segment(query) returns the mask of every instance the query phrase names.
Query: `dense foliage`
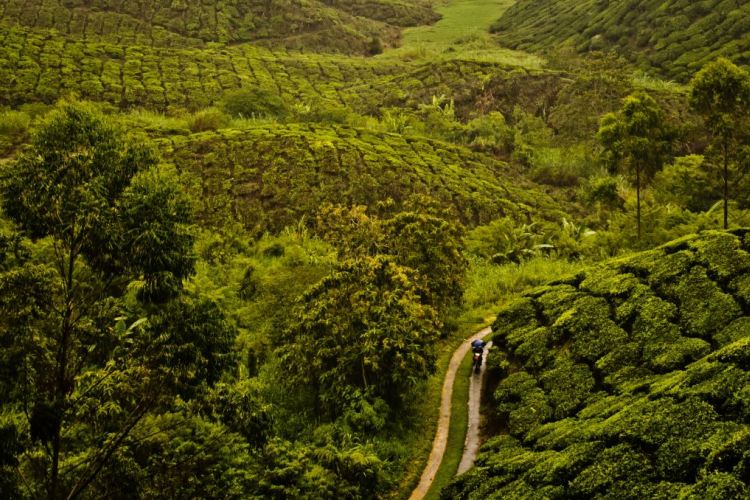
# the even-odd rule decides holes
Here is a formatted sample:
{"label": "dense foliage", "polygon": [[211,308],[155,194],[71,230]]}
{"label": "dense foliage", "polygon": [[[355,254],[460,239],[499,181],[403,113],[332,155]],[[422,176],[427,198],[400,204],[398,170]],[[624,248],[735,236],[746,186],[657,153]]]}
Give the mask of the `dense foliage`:
{"label": "dense foliage", "polygon": [[315,124],[288,126],[268,125],[241,131],[209,132],[188,137],[175,137],[161,143],[169,160],[175,164],[184,183],[202,203],[198,208],[199,219],[210,225],[223,225],[227,218],[235,218],[253,233],[261,233],[267,229],[278,230],[306,216],[313,217],[320,206],[327,203],[342,203],[372,205],[391,197],[400,206],[414,193],[424,194],[455,208],[461,220],[470,224],[484,223],[503,215],[525,218],[529,216],[559,217],[558,203],[521,178],[516,178],[506,164],[476,154],[467,149],[445,143],[393,134],[376,134],[356,128]]}
{"label": "dense foliage", "polygon": [[503,375],[494,392],[490,415],[498,435],[484,444],[475,469],[461,476],[442,494],[446,498],[502,498],[532,496],[538,498],[744,498],[748,489],[746,437],[749,430],[746,391],[750,303],[747,286],[750,278],[749,231],[739,230],[729,233],[710,232],[683,238],[655,250],[611,261],[534,290],[501,311],[493,326],[495,344],[501,349],[492,368]]}
{"label": "dense foliage", "polygon": [[[496,341],[503,351],[492,360],[490,435],[478,469],[453,483],[446,496],[589,497],[628,492],[635,496],[733,497],[746,487],[743,341],[746,324],[747,238],[750,178],[747,174],[747,73],[726,59],[707,65],[686,89],[636,70],[676,50],[672,38],[685,31],[673,24],[647,30],[639,23],[689,8],[675,2],[581,2],[556,19],[553,35],[574,26],[569,43],[581,50],[558,53],[550,61],[497,47],[528,27],[525,21],[494,36],[487,31],[494,13],[511,6],[508,0],[450,0],[433,5],[422,0],[188,1],[6,0],[0,8],[0,498],[406,498],[431,448],[443,373],[456,344],[511,298],[553,279],[499,315]],[[700,43],[711,38],[736,62],[745,35],[709,30],[685,47],[687,57],[659,68],[686,81],[720,49]],[[626,13],[617,29],[639,29],[651,38],[638,50],[607,51],[614,41],[587,14],[618,11],[626,5],[643,8]],[[709,1],[689,7],[702,27],[743,6]],[[721,200],[732,232],[690,237],[645,254],[631,253],[722,225]],[[507,13],[513,20],[538,11],[522,0]],[[691,423],[689,432],[677,432],[676,420]],[[561,2],[543,2],[554,13]]]}
{"label": "dense foliage", "polygon": [[149,431],[150,420],[168,416],[204,390],[210,388],[233,363],[232,348],[235,332],[214,304],[181,293],[183,279],[193,274],[194,262],[190,206],[173,178],[160,171],[153,150],[129,139],[86,107],[66,105],[47,119],[34,138],[31,149],[3,174],[2,195],[5,211],[20,233],[6,235],[5,259],[9,264],[1,276],[4,381],[2,394],[4,422],[12,431],[10,446],[23,450],[23,457],[13,458],[30,494],[56,498],[119,490],[124,479],[114,472],[120,466],[130,470],[124,489],[136,487],[131,482],[152,475],[154,465],[142,457],[140,434]]}

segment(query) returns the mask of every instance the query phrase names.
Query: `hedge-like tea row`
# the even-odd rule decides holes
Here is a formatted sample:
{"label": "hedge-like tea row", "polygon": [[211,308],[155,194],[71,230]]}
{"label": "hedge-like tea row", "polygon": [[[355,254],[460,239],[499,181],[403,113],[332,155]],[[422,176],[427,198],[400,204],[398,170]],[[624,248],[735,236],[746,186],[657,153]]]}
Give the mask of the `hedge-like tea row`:
{"label": "hedge-like tea row", "polygon": [[355,2],[344,2],[332,0],[300,2],[292,0],[237,0],[196,2],[181,0],[111,0],[6,0],[0,7],[0,23],[10,26],[22,26],[38,30],[53,30],[68,37],[124,45],[141,45],[167,47],[188,47],[201,46],[208,42],[228,43],[267,40],[271,45],[303,47],[308,51],[333,51],[351,54],[365,54],[371,39],[378,36],[391,45],[399,36],[397,26],[412,26],[434,22],[438,17],[425,2],[405,2],[398,0],[362,0]]}
{"label": "hedge-like tea row", "polygon": [[567,499],[572,498],[747,498],[750,476],[750,230],[738,230],[730,233],[710,232],[683,238],[655,250],[619,259],[533,291],[501,312],[494,326],[495,344],[506,351],[505,376],[494,393],[494,425],[503,431],[484,445],[475,469],[459,477],[442,495],[450,499],[523,498]]}
{"label": "hedge-like tea row", "polygon": [[226,91],[246,86],[259,86],[277,93],[292,103],[315,98],[343,104],[344,99],[340,94],[341,89],[389,75],[398,69],[395,65],[380,61],[309,54],[292,56],[251,45],[205,49],[176,49],[142,46],[126,46],[70,40],[20,29],[0,30],[0,104],[15,104],[38,101],[52,103],[65,94],[96,101],[107,101],[120,107],[141,106],[162,110],[171,107],[197,109],[211,105],[221,98]]}
{"label": "hedge-like tea row", "polygon": [[750,1],[720,0],[634,0],[611,2],[596,0],[571,1],[567,0],[521,0],[508,9],[492,27],[502,42],[520,50],[556,50],[566,46],[583,51],[613,48],[646,70],[653,68],[670,78],[685,82],[702,67],[720,56],[727,57],[739,64],[747,65],[750,61]]}
{"label": "hedge-like tea row", "polygon": [[[72,40],[17,28],[4,30],[0,27],[0,104],[16,105],[28,102],[54,103],[63,96],[106,102],[124,108],[139,106],[161,111],[184,108],[195,110],[216,104],[228,92],[244,87],[261,87],[281,97],[290,105],[312,101],[335,106],[347,106],[359,112],[377,114],[382,106],[415,108],[431,102],[433,96],[448,96],[473,110],[482,92],[492,96],[492,101],[523,102],[522,95],[553,91],[560,86],[555,75],[522,71],[501,64],[471,61],[444,61],[433,64],[404,63],[387,60],[344,57],[332,55],[290,53],[284,50],[273,50],[249,44],[220,48],[169,48],[140,45],[128,46]],[[502,111],[512,113],[512,106]]]}

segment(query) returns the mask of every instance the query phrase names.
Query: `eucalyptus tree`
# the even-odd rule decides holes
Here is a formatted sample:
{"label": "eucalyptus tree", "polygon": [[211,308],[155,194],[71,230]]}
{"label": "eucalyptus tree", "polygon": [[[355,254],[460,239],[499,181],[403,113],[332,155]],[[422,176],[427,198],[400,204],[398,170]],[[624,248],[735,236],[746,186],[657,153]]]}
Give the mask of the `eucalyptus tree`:
{"label": "eucalyptus tree", "polygon": [[26,242],[23,251],[4,252],[15,262],[0,269],[0,360],[9,364],[2,374],[8,384],[0,384],[3,415],[14,415],[8,428],[15,428],[16,470],[22,486],[33,497],[73,499],[112,488],[119,478],[143,479],[157,473],[141,469],[148,458],[139,461],[134,450],[145,437],[134,438],[145,419],[157,410],[174,405],[175,397],[188,402],[203,386],[213,384],[230,364],[234,332],[214,304],[182,293],[182,282],[194,272],[194,236],[190,204],[171,175],[160,168],[154,149],[130,136],[88,105],[67,103],[51,114],[40,126],[27,150],[2,172],[1,194],[4,212]]}
{"label": "eucalyptus tree", "polygon": [[616,113],[609,113],[602,118],[598,135],[600,141],[613,162],[631,172],[635,177],[637,200],[637,236],[641,239],[641,199],[642,189],[663,166],[672,153],[673,132],[666,118],[666,114],[650,96],[644,92],[638,91],[623,99],[621,109]]}
{"label": "eucalyptus tree", "polygon": [[[706,125],[713,137],[713,147],[718,150],[723,191],[724,221],[724,229],[728,229],[728,206],[732,181],[730,178],[741,162],[740,154],[747,139],[748,127],[748,119],[750,115],[750,74],[726,59],[721,58],[703,68],[691,82],[689,100],[691,108],[703,117]],[[736,176],[734,180],[739,180],[741,176]]]}

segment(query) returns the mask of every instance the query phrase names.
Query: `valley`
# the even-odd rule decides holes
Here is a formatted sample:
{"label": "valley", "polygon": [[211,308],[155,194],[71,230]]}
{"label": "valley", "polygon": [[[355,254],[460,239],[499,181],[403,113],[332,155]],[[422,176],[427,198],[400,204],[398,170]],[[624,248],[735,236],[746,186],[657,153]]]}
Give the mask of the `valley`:
{"label": "valley", "polygon": [[[745,44],[749,2],[642,0],[618,3],[520,0],[339,0],[281,1],[0,0],[0,498],[476,499],[495,498],[747,498],[748,490],[746,374],[750,333],[748,170],[750,78]],[[481,391],[473,389],[466,340],[482,332],[493,342]],[[480,449],[472,468],[457,475],[470,420]]]}

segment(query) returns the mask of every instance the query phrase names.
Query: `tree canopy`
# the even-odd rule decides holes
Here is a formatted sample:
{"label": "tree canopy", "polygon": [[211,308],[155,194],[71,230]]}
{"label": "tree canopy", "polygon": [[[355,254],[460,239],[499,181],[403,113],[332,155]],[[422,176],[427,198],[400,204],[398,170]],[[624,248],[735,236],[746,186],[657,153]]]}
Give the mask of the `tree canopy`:
{"label": "tree canopy", "polygon": [[160,473],[137,451],[149,440],[140,438],[156,417],[179,408],[178,397],[185,401],[216,382],[231,364],[234,331],[214,304],[182,293],[183,280],[194,274],[193,233],[190,204],[172,177],[162,169],[153,150],[115,126],[90,106],[70,103],[51,114],[39,128],[28,151],[3,171],[1,194],[5,211],[20,233],[20,247],[5,247],[4,262],[15,262],[0,274],[0,309],[3,335],[0,353],[6,367],[2,395],[5,411],[16,410],[5,428],[22,454],[13,458],[27,494],[55,499],[89,496],[88,491],[121,491],[117,470],[130,462],[128,481]]}
{"label": "tree canopy", "polygon": [[672,130],[666,120],[666,114],[650,96],[644,92],[637,92],[623,99],[620,112],[605,115],[601,120],[598,138],[615,163],[626,168],[634,175],[637,193],[637,235],[641,238],[641,189],[662,167],[672,153]]}

